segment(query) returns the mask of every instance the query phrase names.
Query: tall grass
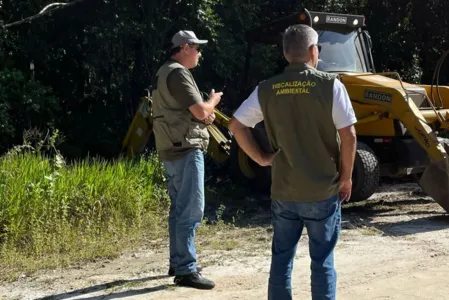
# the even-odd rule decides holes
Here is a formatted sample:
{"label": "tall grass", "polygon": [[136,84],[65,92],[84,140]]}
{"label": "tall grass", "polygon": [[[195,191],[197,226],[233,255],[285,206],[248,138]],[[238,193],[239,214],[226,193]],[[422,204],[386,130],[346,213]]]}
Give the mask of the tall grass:
{"label": "tall grass", "polygon": [[67,165],[63,158],[56,152],[51,155],[43,155],[41,151],[19,151],[15,150],[0,158],[0,261],[1,268],[0,277],[4,278],[9,273],[31,271],[44,265],[55,266],[93,257],[114,255],[125,245],[139,240],[139,236],[145,233],[157,236],[164,225],[167,212],[168,200],[163,184],[162,166],[154,155],[139,161],[121,159],[111,162],[95,159],[88,159]]}

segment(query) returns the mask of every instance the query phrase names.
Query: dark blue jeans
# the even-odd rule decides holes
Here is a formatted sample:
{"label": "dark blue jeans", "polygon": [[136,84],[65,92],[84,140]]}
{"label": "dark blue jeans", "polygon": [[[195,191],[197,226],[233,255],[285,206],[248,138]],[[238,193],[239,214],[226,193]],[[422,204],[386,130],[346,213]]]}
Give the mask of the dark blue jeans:
{"label": "dark blue jeans", "polygon": [[292,299],[291,276],[296,249],[304,227],[306,226],[309,239],[309,250],[311,261],[311,292],[313,300],[336,299],[336,289],[337,273],[334,267],[334,257],[333,253],[341,230],[341,208],[338,195],[324,201],[305,203],[272,200],[272,218],[273,228],[272,257],[269,282],[268,295],[268,300],[281,300]]}
{"label": "dark blue jeans", "polygon": [[171,202],[169,216],[170,254],[170,267],[175,267],[175,275],[185,275],[197,271],[196,258],[195,233],[203,218],[205,201],[204,198],[204,158],[202,150],[195,150],[190,152],[180,160],[172,161],[163,161],[165,168],[168,181],[168,190]]}

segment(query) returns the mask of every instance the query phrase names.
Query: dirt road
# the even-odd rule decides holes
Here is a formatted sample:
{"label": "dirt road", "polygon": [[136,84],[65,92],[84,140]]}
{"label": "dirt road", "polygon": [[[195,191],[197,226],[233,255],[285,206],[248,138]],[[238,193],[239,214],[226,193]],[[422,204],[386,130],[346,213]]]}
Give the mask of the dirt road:
{"label": "dirt road", "polygon": [[[421,194],[415,184],[403,184],[392,186],[383,186],[378,193],[368,201],[346,205],[343,211],[343,231],[336,253],[336,264],[338,272],[338,299],[356,300],[383,299],[449,299],[449,286],[447,276],[449,272],[449,216],[436,204]],[[267,282],[270,262],[270,241],[271,235],[268,210],[263,215],[259,213],[257,225],[250,228],[238,228],[225,232],[218,232],[212,237],[199,236],[199,260],[205,267],[203,275],[216,281],[217,287],[211,291],[200,291],[192,289],[173,287],[171,278],[167,278],[167,247],[153,248],[125,254],[117,260],[99,262],[67,270],[45,271],[30,278],[25,277],[0,288],[0,299],[192,299],[266,299]],[[297,252],[293,275],[294,299],[310,299],[309,286],[309,261],[306,235],[304,235]]]}

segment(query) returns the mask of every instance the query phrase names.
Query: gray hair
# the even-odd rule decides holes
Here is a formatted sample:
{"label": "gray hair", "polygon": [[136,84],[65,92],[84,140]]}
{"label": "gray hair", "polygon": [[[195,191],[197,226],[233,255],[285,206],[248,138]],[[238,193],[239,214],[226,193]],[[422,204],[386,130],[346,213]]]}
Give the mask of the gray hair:
{"label": "gray hair", "polygon": [[301,24],[297,25],[293,25],[287,28],[284,33],[283,38],[283,47],[285,55],[289,57],[297,60],[303,62],[307,62],[309,59],[309,50],[310,46],[318,43],[318,34],[314,29],[306,25]]}

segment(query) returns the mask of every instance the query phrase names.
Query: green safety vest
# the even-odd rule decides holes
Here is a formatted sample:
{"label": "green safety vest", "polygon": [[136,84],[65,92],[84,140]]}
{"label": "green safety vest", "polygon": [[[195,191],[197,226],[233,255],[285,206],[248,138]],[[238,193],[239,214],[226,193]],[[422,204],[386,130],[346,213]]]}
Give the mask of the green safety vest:
{"label": "green safety vest", "polygon": [[325,200],[338,193],[339,167],[340,162],[339,147],[339,136],[332,117],[333,95],[333,86],[336,75],[318,71],[304,64],[288,65],[283,73],[260,83],[258,95],[264,118],[265,127],[270,144],[274,151],[280,150],[273,162],[272,169],[272,199],[278,200],[307,202]]}
{"label": "green safety vest", "polygon": [[[153,131],[155,135],[156,149],[159,151],[177,149],[198,148],[203,150],[207,149],[209,142],[209,133],[207,129],[207,125],[196,119],[188,109],[181,107],[177,100],[171,95],[167,86],[167,77],[172,71],[178,68],[186,68],[179,63],[172,61],[168,61],[157,71],[157,86],[152,95],[152,99]],[[197,90],[200,91],[196,85]]]}

